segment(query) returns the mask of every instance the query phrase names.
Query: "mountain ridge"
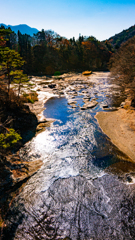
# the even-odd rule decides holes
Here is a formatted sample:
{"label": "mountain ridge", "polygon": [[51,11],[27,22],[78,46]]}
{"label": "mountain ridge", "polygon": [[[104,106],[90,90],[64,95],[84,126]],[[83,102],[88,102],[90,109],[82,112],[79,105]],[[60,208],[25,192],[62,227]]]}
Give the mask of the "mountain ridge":
{"label": "mountain ridge", "polygon": [[18,31],[18,30],[23,34],[27,34],[31,36],[33,36],[33,34],[37,34],[35,33],[39,32],[39,30],[35,28],[32,28],[26,24],[21,24],[13,26],[14,25],[7,25],[3,23],[0,23],[0,26],[4,26],[6,28],[10,27],[12,31],[14,31],[16,34]]}
{"label": "mountain ridge", "polygon": [[[134,36],[135,36],[135,25],[134,25],[130,27],[129,28],[124,30],[119,33],[116,34],[108,39],[107,40],[110,44],[117,49],[118,48],[119,48],[122,43],[126,42],[126,41]],[[105,42],[106,40],[102,41]]]}
{"label": "mountain ridge", "polygon": [[[118,33],[103,41],[100,41],[104,43],[107,41],[110,44],[116,49],[119,48],[122,43],[125,42],[132,37],[135,36],[135,25],[134,25],[130,27],[129,28],[124,30],[119,33]],[[7,25],[3,23],[0,23],[0,26],[2,26],[2,25],[6,28],[10,27],[12,31],[14,31],[16,34],[18,31],[18,30],[23,34],[27,34],[31,36],[33,36],[33,34],[35,34],[39,32],[39,30],[35,28],[32,28],[26,24],[21,24],[13,26],[14,25]],[[48,30],[46,31],[50,31],[50,30]],[[55,32],[51,30],[53,32],[55,33]]]}

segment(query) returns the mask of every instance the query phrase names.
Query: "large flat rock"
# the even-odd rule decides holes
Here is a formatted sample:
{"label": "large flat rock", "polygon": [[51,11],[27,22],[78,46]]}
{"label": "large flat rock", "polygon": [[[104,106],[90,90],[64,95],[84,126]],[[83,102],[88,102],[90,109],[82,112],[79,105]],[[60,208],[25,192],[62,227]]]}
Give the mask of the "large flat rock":
{"label": "large flat rock", "polygon": [[[29,192],[26,196],[23,192],[16,201],[15,206],[10,213],[9,220],[12,218],[9,230],[12,229],[12,235],[13,233],[13,229],[16,230],[14,240],[23,240],[27,239],[31,240],[36,239],[63,239],[65,238],[74,240],[79,239],[84,240],[90,240],[117,239],[121,240],[126,239],[128,240],[135,239],[135,184],[128,185],[115,176],[106,174],[102,177],[92,180],[88,180],[82,176],[72,177],[65,179],[60,179],[54,182],[48,190],[40,194]],[[9,231],[7,236],[10,236]],[[19,225],[19,219],[21,220]]]}
{"label": "large flat rock", "polygon": [[86,109],[95,107],[98,103],[98,102],[94,100],[95,101],[87,102],[81,107],[82,110],[86,110]]}

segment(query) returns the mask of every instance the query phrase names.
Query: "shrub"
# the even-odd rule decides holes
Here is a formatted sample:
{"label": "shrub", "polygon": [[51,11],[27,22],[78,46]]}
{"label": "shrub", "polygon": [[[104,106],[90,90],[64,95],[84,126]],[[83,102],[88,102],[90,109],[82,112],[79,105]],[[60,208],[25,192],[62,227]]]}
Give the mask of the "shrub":
{"label": "shrub", "polygon": [[4,134],[5,133],[1,133],[0,136],[0,147],[4,149],[11,148],[9,147],[14,147],[14,144],[15,146],[17,142],[22,139],[20,135],[19,133],[18,135],[17,131],[16,133],[14,129],[10,128],[9,130],[8,128],[8,132]]}
{"label": "shrub", "polygon": [[56,71],[54,74],[54,76],[58,76],[61,75],[60,71]]}

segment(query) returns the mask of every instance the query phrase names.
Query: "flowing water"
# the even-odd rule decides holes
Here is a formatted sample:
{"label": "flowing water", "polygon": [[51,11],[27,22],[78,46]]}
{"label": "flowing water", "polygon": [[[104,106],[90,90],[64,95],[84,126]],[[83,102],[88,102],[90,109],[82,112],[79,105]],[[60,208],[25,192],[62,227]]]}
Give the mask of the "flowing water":
{"label": "flowing water", "polygon": [[[108,137],[104,134],[99,127],[95,118],[96,113],[103,110],[102,106],[107,104],[109,107],[118,106],[124,97],[122,90],[118,86],[111,83],[108,78],[108,73],[101,73],[92,77],[93,86],[90,88],[84,85],[84,89],[78,90],[78,96],[74,97],[77,102],[77,108],[73,109],[68,103],[66,97],[54,97],[48,100],[45,105],[46,109],[43,114],[47,117],[55,119],[50,128],[39,134],[30,142],[26,145],[27,155],[30,160],[39,158],[43,160],[43,165],[39,171],[28,181],[21,194],[17,197],[13,206],[9,214],[7,222],[10,227],[7,234],[12,236],[12,239],[79,239],[83,240],[89,239],[135,239],[134,219],[135,213],[134,203],[135,199],[135,193],[133,181],[134,177],[135,164],[126,161],[126,156],[122,153],[110,142]],[[82,107],[82,91],[85,89],[90,96],[97,99],[98,105],[92,109],[80,110],[79,104]],[[66,96],[69,97],[69,89],[65,91]]]}

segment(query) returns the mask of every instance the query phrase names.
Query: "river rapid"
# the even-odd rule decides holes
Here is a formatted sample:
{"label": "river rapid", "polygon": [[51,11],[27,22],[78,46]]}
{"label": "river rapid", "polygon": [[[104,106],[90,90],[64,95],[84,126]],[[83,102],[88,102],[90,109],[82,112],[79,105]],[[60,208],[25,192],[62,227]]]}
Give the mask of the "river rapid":
{"label": "river rapid", "polygon": [[[48,100],[45,105],[46,109],[44,112],[45,117],[55,119],[51,126],[35,137],[24,147],[25,151],[25,155],[30,161],[34,159],[41,159],[43,162],[41,169],[29,179],[19,196],[17,196],[7,216],[7,231],[4,239],[13,239],[18,240],[31,239],[70,239],[74,240],[78,239],[82,240],[115,239],[126,240],[135,239],[135,185],[133,180],[135,176],[135,164],[127,161],[127,157],[112,144],[107,136],[102,131],[99,127],[95,116],[97,112],[106,110],[106,107],[118,107],[124,98],[123,89],[113,83],[108,73],[97,73],[87,78],[91,83],[88,88],[86,81],[82,88],[77,88],[78,83],[80,86],[79,79],[74,84],[66,88],[64,97],[54,97]],[[83,104],[83,98],[86,94],[99,103],[95,107],[84,110],[79,109]],[[77,108],[73,108],[68,103],[70,99],[75,100]],[[73,99],[72,94],[78,89]],[[23,155],[23,151],[19,154]]]}

